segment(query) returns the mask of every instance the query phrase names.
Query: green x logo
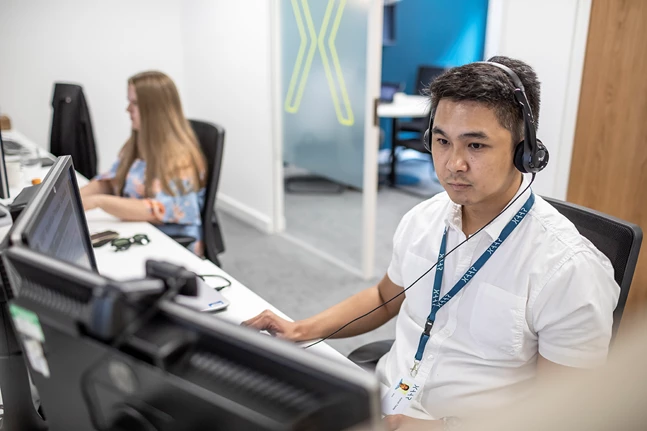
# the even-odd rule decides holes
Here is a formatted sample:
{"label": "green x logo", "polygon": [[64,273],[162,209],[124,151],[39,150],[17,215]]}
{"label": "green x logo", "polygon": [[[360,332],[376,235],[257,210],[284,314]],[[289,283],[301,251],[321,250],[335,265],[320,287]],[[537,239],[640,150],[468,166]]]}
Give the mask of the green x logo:
{"label": "green x logo", "polygon": [[[303,16],[299,7],[298,0],[291,0],[296,22],[300,36],[300,44],[290,81],[284,105],[286,111],[290,113],[298,112],[314,56],[318,48],[322,61],[337,118],[340,124],[351,127],[354,123],[354,118],[335,45],[335,39],[340,24],[344,9],[347,0],[339,0],[337,8],[328,39],[328,48],[335,73],[334,76],[330,64],[328,54],[326,50],[325,38],[327,33],[336,0],[329,0],[318,36],[315,28],[308,4],[308,0],[301,0],[301,5],[303,9]],[[304,15],[307,28],[307,34],[304,24]]]}

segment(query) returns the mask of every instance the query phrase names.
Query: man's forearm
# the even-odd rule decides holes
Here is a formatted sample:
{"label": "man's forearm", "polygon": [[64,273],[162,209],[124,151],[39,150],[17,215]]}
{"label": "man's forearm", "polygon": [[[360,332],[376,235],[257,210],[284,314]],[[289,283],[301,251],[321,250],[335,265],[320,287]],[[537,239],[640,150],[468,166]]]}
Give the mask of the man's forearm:
{"label": "man's forearm", "polygon": [[[298,322],[301,340],[309,340],[326,337],[347,323],[377,307],[390,298],[382,298],[377,285],[364,290],[336,305],[310,318]],[[333,336],[333,338],[343,338],[362,334],[377,328],[381,326],[397,314],[397,310],[383,306],[369,315],[355,322]]]}

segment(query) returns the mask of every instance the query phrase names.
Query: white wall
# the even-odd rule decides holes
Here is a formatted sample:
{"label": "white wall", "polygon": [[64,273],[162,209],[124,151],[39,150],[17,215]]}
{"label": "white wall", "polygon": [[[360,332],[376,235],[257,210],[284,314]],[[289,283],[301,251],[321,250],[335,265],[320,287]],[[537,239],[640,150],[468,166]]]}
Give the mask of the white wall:
{"label": "white wall", "polygon": [[158,69],[168,74],[178,86],[187,116],[218,123],[226,129],[226,145],[218,199],[218,205],[265,231],[274,231],[273,176],[273,156],[270,21],[270,1],[260,0],[115,0],[109,2],[97,0],[0,0],[0,111],[9,115],[15,128],[44,148],[49,148],[52,88],[55,81],[73,82],[83,85],[90,109],[100,161],[100,169],[105,170],[111,165],[130,132],[130,123],[126,111],[126,83],[129,76],[146,69]]}
{"label": "white wall", "polygon": [[539,194],[564,199],[566,195],[583,67],[591,0],[489,0],[489,7],[485,58],[498,54],[514,57],[527,62],[535,69],[542,85],[538,136],[549,149],[550,159],[548,167],[538,175],[533,189]]}
{"label": "white wall", "polygon": [[130,121],[125,111],[127,78],[135,73],[149,69],[158,69],[168,74],[176,82],[182,94],[184,78],[181,26],[182,0],[114,0],[109,2],[96,0],[3,0],[0,9],[0,110],[10,116],[14,127],[45,149],[49,147],[52,90],[55,80],[82,84],[89,104],[100,161],[100,169],[108,169],[130,132]]}
{"label": "white wall", "polygon": [[228,211],[267,232],[274,232],[272,94],[271,39],[271,2],[267,0],[195,0],[185,3],[183,17],[184,57],[186,86],[185,98],[188,116],[218,123],[226,129],[225,150],[218,199],[219,207]]}

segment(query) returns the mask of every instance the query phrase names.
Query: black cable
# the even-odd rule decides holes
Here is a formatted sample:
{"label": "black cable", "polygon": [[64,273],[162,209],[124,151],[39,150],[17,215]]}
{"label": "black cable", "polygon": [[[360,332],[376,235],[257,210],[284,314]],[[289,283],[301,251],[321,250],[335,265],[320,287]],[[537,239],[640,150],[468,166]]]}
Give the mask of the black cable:
{"label": "black cable", "polygon": [[373,309],[347,323],[332,333],[323,338],[304,347],[306,349],[316,345],[330,338],[344,329],[353,323],[369,315],[402,295],[435,268],[440,261],[444,259],[461,246],[474,237],[493,222],[520,198],[532,185],[535,179],[535,175],[533,172],[531,181],[525,189],[516,197],[497,215],[472,235],[468,237],[448,252],[447,252],[443,258],[438,260],[425,272],[401,292]]}

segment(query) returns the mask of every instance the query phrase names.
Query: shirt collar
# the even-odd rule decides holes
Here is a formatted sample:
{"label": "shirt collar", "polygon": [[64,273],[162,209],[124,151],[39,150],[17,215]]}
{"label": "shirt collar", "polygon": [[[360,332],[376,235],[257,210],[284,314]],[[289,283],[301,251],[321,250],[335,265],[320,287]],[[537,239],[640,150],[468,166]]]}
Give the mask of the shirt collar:
{"label": "shirt collar", "polygon": [[[526,189],[530,183],[532,176],[531,174],[522,174],[522,182],[514,197],[509,201],[511,202],[523,192],[523,196],[518,199],[498,217],[483,230],[493,241],[497,238],[505,226],[510,220],[522,207],[532,192],[530,188]],[[446,226],[462,232],[462,206],[457,204],[450,200],[449,207],[446,214],[445,222]]]}

